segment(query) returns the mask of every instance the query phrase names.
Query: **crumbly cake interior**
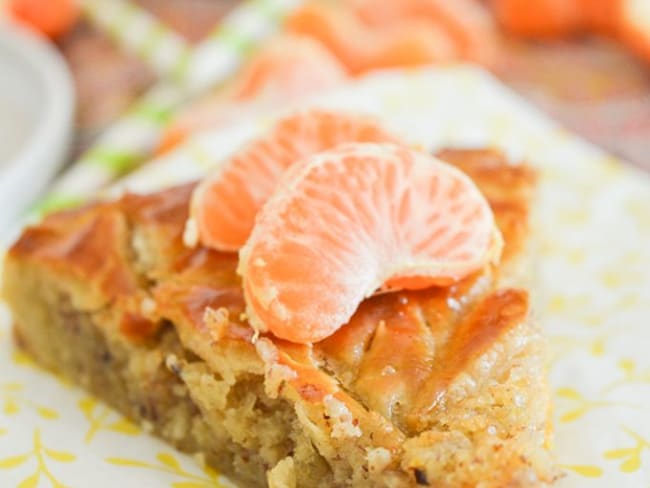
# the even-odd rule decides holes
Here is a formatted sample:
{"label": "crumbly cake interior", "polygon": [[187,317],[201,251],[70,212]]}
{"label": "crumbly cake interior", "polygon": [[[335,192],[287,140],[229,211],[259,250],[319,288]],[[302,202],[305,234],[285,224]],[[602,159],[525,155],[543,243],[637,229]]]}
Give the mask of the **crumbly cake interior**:
{"label": "crumbly cake interior", "polygon": [[118,201],[52,215],[39,225],[26,230],[8,254],[4,269],[4,295],[14,313],[16,342],[44,366],[83,386],[136,422],[185,451],[204,453],[208,463],[245,486],[304,487],[359,486],[377,487],[426,486],[458,487],[542,486],[558,475],[549,456],[549,398],[545,381],[543,341],[530,316],[528,293],[510,286],[526,276],[521,267],[527,256],[528,214],[536,176],[526,165],[510,166],[499,152],[484,150],[446,150],[438,155],[468,173],[488,198],[505,238],[504,264],[474,275],[451,287],[378,295],[365,301],[350,322],[330,338],[310,346],[292,344],[265,335],[256,341],[243,313],[244,305],[236,269],[237,255],[183,246],[182,236],[192,184],[145,196],[128,195]]}

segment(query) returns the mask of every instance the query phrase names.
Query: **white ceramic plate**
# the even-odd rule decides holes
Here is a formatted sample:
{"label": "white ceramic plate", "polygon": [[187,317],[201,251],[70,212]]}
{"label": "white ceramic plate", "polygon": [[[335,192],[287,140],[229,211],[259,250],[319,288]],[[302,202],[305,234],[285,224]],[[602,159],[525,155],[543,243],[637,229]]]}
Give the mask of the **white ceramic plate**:
{"label": "white ceramic plate", "polygon": [[71,78],[64,61],[54,48],[37,36],[0,18],[0,231],[4,231],[20,213],[25,210],[44,189],[64,161],[70,139],[74,104],[74,95]]}
{"label": "white ceramic plate", "polygon": [[[553,393],[557,459],[568,475],[556,487],[638,488],[650,486],[650,231],[650,178],[559,128],[483,72],[462,67],[453,69],[382,73],[357,82],[335,94],[316,101],[320,105],[373,113],[404,138],[432,149],[446,145],[502,147],[514,156],[527,158],[543,174],[538,209],[540,227],[538,281],[533,291],[538,297],[537,314],[551,347],[550,382]],[[11,346],[8,315],[3,318],[0,306],[0,486],[15,486],[46,467],[56,481],[71,487],[142,487],[207,488],[216,482],[191,459],[123,422],[117,414],[37,369]],[[196,138],[178,152],[133,174],[123,186],[143,192],[199,176],[270,121],[265,117],[250,124]],[[46,447],[60,452],[48,457]]]}

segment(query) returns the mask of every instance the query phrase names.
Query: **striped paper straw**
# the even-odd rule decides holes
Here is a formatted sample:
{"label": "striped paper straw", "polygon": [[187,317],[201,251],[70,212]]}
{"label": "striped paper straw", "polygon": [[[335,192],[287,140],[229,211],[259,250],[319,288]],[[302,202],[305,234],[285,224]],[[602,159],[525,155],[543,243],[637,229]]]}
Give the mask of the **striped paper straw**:
{"label": "striped paper straw", "polygon": [[102,30],[110,35],[115,42],[147,63],[161,76],[173,77],[187,61],[191,51],[191,46],[179,35],[160,21],[153,15],[147,11],[125,0],[79,0],[86,16]]}
{"label": "striped paper straw", "polygon": [[150,156],[161,135],[166,122],[174,110],[188,100],[225,81],[230,77],[259,43],[277,30],[281,21],[286,14],[300,4],[302,0],[250,0],[243,3],[225,17],[220,25],[203,41],[192,50],[186,62],[177,67],[174,79],[165,80],[157,84],[150,90],[129,110],[127,114],[105,132],[91,148],[55,183],[52,191],[35,209],[36,216],[58,209],[76,205],[90,198],[100,189],[139,165]]}

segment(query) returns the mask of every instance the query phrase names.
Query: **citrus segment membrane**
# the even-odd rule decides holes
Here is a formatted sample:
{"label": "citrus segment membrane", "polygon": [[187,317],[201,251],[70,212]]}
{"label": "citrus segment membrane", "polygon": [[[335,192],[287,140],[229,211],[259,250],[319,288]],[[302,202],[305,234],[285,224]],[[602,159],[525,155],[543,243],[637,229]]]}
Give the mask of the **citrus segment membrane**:
{"label": "citrus segment membrane", "polygon": [[377,121],[368,117],[324,110],[310,110],[296,113],[278,121],[268,133],[252,142],[221,165],[214,173],[203,180],[193,194],[190,211],[191,221],[189,225],[197,230],[198,241],[203,245],[223,251],[236,251],[245,243],[252,229],[257,212],[273,192],[282,175],[289,167],[303,158],[347,142],[399,142],[397,138],[385,130]]}
{"label": "citrus segment membrane", "polygon": [[351,143],[314,155],[293,167],[284,175],[275,192],[260,211],[250,238],[240,252],[239,273],[242,277],[250,322],[258,331],[269,331],[278,337],[297,343],[317,342],[329,336],[346,323],[365,298],[379,291],[450,285],[500,258],[502,241],[489,205],[471,179],[459,170],[425,153],[394,144]]}

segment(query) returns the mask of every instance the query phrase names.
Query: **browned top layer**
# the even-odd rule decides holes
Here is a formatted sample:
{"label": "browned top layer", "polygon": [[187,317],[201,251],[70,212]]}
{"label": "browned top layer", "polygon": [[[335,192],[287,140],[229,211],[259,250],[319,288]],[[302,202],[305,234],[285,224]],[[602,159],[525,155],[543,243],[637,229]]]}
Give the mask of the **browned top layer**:
{"label": "browned top layer", "polygon": [[118,205],[98,204],[77,210],[64,212],[50,216],[37,226],[27,228],[9,251],[9,257],[26,258],[42,263],[45,267],[65,277],[78,280],[96,288],[98,292],[110,298],[134,292],[137,288],[137,279],[129,266],[125,264],[129,258],[128,244],[126,240],[127,223]]}
{"label": "browned top layer", "polygon": [[[263,361],[286,366],[298,374],[289,380],[295,398],[310,403],[319,403],[329,394],[358,411],[362,424],[381,425],[364,417],[379,415],[398,429],[381,428],[387,445],[400,442],[402,434],[420,431],[419,418],[444,401],[446,388],[454,378],[512,328],[526,320],[528,312],[528,294],[518,290],[494,290],[494,270],[489,269],[449,287],[381,295],[365,300],[349,323],[328,339],[312,346],[295,345],[269,337],[264,342],[267,353]],[[172,320],[184,338],[208,338],[210,345],[239,343],[251,345],[252,331],[242,315],[244,305],[239,280],[236,274],[237,254],[220,253],[201,248],[186,250],[181,239],[192,187],[188,185],[145,196],[129,195],[116,202],[50,216],[38,226],[27,229],[9,252],[9,258],[34,261],[65,277],[72,277],[96,286],[109,300],[123,296],[150,295],[156,300],[154,320]],[[504,263],[521,253],[527,232],[530,195],[535,183],[535,173],[527,166],[510,166],[497,151],[444,150],[439,156],[463,170],[478,184],[490,203],[505,239]],[[152,334],[156,329],[129,310],[130,316],[120,329],[130,336]]]}
{"label": "browned top layer", "polygon": [[504,157],[502,153],[496,150],[475,150],[448,149],[438,152],[437,157],[453,164],[468,174],[479,187],[489,202],[505,240],[503,259],[507,261],[523,251],[522,247],[527,239],[529,230],[529,219],[530,205],[537,181],[537,173],[529,166],[524,164],[510,165]]}

